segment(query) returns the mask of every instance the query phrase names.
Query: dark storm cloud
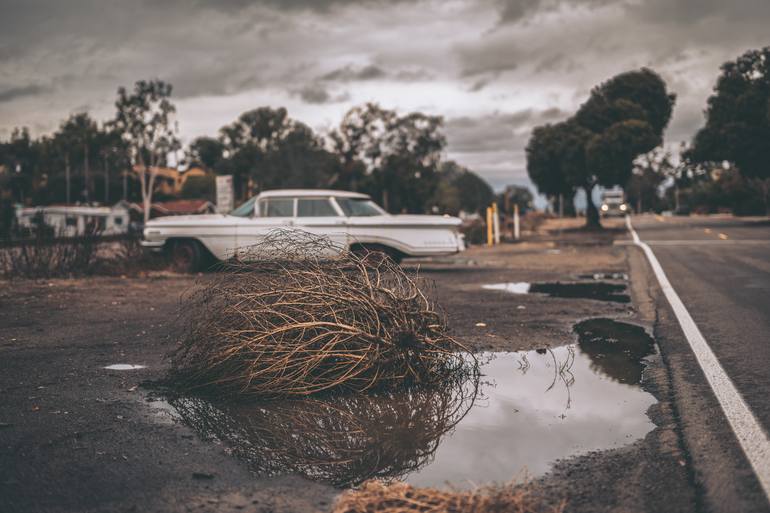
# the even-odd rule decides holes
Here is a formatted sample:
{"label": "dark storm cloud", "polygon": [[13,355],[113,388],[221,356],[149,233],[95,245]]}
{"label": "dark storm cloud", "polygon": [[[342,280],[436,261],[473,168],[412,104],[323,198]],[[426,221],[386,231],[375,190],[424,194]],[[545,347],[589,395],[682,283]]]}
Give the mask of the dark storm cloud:
{"label": "dark storm cloud", "polygon": [[181,130],[192,136],[211,133],[244,110],[260,105],[287,106],[295,117],[314,126],[333,126],[351,105],[371,100],[402,111],[422,110],[447,117],[448,153],[501,185],[509,172],[520,178],[525,166],[523,149],[533,126],[566,118],[584,101],[593,86],[619,72],[648,65],[660,73],[678,98],[666,141],[688,140],[703,122],[703,110],[722,63],[750,49],[770,44],[767,34],[770,0],[409,0],[352,0],[0,0],[0,133],[8,133],[14,126],[55,127],[77,106],[89,105],[99,120],[111,115],[117,86],[131,86],[137,79],[160,78],[173,83]]}
{"label": "dark storm cloud", "polygon": [[393,80],[403,82],[410,82],[430,79],[434,77],[433,73],[423,68],[417,68],[403,69],[396,72],[389,72],[377,65],[370,64],[368,65],[359,67],[351,65],[347,65],[322,74],[318,79],[322,81],[337,82],[349,82],[372,81],[384,79]]}
{"label": "dark storm cloud", "polygon": [[349,98],[348,93],[342,93],[335,95],[331,94],[329,90],[322,84],[315,82],[300,88],[290,90],[290,94],[299,98],[306,103],[311,104],[316,104],[337,103],[345,101]]}
{"label": "dark storm cloud", "polygon": [[770,3],[766,0],[680,0],[676,1],[666,0],[646,0],[638,4],[634,4],[629,7],[629,12],[636,14],[645,21],[652,21],[657,23],[687,25],[699,22],[706,19],[715,18],[727,21],[745,21],[749,20],[762,21],[766,24],[770,14]]}
{"label": "dark storm cloud", "polygon": [[318,84],[311,84],[297,90],[293,90],[292,93],[298,96],[307,103],[316,104],[321,104],[329,102],[331,100],[331,96],[327,90],[322,86]]}
{"label": "dark storm cloud", "polygon": [[362,81],[373,80],[386,77],[387,73],[381,68],[375,65],[369,65],[359,68],[348,65],[329,72],[321,76],[320,79],[326,81],[337,81],[341,82]]}
{"label": "dark storm cloud", "polygon": [[12,101],[21,98],[31,96],[35,96],[46,93],[51,89],[49,87],[37,84],[31,84],[29,85],[16,87],[4,88],[0,87],[0,103]]}
{"label": "dark storm cloud", "polygon": [[239,10],[259,5],[281,10],[292,11],[311,11],[325,13],[337,8],[341,8],[354,5],[371,7],[384,6],[388,6],[394,3],[401,3],[410,2],[414,0],[198,0],[194,3],[212,8],[231,10]]}

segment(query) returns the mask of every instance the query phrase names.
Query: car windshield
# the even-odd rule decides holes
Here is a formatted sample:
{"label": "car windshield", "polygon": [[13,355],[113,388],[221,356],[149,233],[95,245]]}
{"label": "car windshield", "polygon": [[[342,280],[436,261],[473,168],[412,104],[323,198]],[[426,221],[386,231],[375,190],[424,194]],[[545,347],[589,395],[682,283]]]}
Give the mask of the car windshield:
{"label": "car windshield", "polygon": [[368,198],[350,198],[336,197],[336,201],[346,216],[350,217],[369,216],[373,216],[386,215],[385,211],[370,199]]}
{"label": "car windshield", "polygon": [[255,210],[254,204],[256,200],[256,197],[252,197],[230,213],[230,215],[242,217],[249,217],[253,215]]}

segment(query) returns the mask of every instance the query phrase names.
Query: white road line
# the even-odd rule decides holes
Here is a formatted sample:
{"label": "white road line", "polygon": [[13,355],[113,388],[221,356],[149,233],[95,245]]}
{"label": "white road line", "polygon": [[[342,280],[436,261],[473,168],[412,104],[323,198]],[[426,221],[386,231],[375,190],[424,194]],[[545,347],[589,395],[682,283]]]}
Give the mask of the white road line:
{"label": "white road line", "polygon": [[630,216],[626,216],[626,224],[635,244],[644,251],[666,297],[669,302],[694,353],[737,438],[758,479],[767,499],[770,501],[770,442],[767,435],[724,370],[667,277],[663,269],[648,244],[642,242],[631,224]]}
{"label": "white road line", "polygon": [[681,240],[646,240],[646,244],[653,246],[668,246],[691,245],[699,245],[720,246],[727,247],[737,245],[763,245],[770,244],[770,240],[766,239],[732,239],[728,240],[718,239],[705,240],[701,239],[693,239],[691,240],[683,239]]}

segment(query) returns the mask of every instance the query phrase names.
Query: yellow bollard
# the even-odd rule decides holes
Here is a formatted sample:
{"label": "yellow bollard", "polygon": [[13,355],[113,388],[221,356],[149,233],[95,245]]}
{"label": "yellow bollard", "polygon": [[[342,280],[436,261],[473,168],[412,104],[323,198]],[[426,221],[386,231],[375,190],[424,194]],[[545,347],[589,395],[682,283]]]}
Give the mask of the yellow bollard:
{"label": "yellow bollard", "polygon": [[500,231],[498,207],[496,202],[492,204],[493,220],[493,236],[494,244],[497,245],[500,243]]}
{"label": "yellow bollard", "polygon": [[487,245],[492,247],[493,243],[493,229],[492,208],[487,206],[486,214],[487,234]]}

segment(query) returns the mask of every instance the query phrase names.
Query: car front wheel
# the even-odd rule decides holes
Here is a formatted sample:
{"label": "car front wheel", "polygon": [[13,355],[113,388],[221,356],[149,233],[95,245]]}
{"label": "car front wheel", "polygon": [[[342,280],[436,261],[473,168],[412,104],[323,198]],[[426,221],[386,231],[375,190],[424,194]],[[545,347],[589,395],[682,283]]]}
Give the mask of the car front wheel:
{"label": "car front wheel", "polygon": [[197,241],[191,240],[180,240],[173,241],[170,254],[172,267],[175,271],[183,273],[193,273],[200,270],[202,262],[202,253],[200,245]]}

